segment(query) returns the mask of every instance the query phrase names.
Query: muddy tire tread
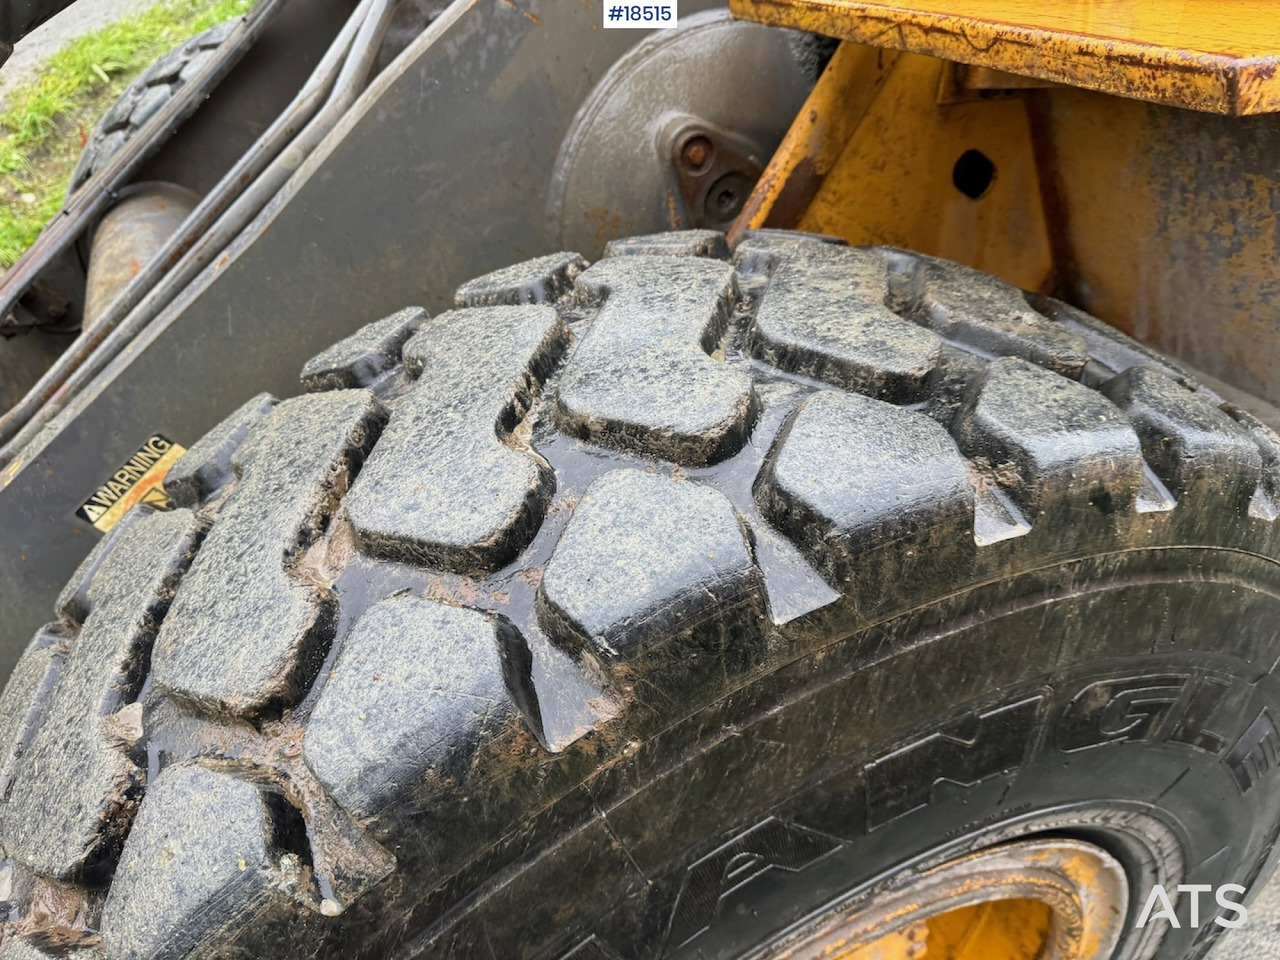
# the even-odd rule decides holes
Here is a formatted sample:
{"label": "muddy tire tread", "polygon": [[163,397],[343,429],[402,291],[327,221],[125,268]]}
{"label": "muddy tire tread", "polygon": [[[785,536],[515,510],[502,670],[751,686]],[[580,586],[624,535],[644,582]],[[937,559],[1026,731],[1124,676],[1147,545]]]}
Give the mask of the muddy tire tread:
{"label": "muddy tire tread", "polygon": [[[946,552],[966,576],[1071,550],[1054,525],[1173,524],[1208,498],[1228,498],[1245,533],[1217,532],[1274,548],[1280,440],[1251,416],[1197,392],[1194,376],[1074,310],[966,268],[894,249],[853,249],[789,233],[752,232],[733,251],[706,231],[615,241],[595,266],[567,251],[481,277],[459,288],[458,308],[428,321],[419,309],[374,322],[307,364],[304,395],[284,402],[257,396],[192,448],[170,475],[189,534],[182,563],[165,562],[144,614],[119,627],[147,666],[148,721],[224,731],[254,745],[298,737],[305,763],[254,761],[284,774],[259,775],[207,752],[134,777],[131,798],[100,822],[91,862],[40,858],[0,805],[0,838],[21,869],[97,884],[109,957],[182,957],[252,933],[199,926],[208,904],[255,905],[266,923],[297,916],[317,930],[360,898],[302,888],[297,857],[331,873],[325,883],[356,892],[381,879],[378,869],[353,868],[340,883],[342,851],[403,825],[396,800],[416,781],[455,804],[460,786],[485,776],[485,750],[518,727],[555,752],[619,715],[667,716],[730,684],[767,644],[774,580],[782,569],[823,597],[842,594],[862,622],[872,623],[919,587],[916,557]],[[94,624],[95,590],[113,588],[113,563],[176,515],[136,512],[82,564],[0,700],[5,781],[32,796],[48,776],[27,763],[33,736],[78,697],[91,718],[101,694],[48,679]],[[170,834],[207,853],[214,873],[252,852],[250,874],[170,896],[157,917],[128,909],[128,899],[172,874],[138,875]],[[368,597],[345,609],[333,582],[362,556],[424,570],[426,597]],[[556,502],[555,443],[613,456],[566,504]],[[330,804],[337,855],[295,850],[286,838]],[[491,577],[534,559],[541,565],[521,615]],[[548,661],[575,677],[580,693],[553,704],[539,679]],[[819,314],[836,289],[865,321],[843,326]],[[183,795],[208,798],[200,823],[178,815]],[[671,643],[690,652],[677,674],[659,665]],[[895,585],[871,587],[867,569],[888,564]],[[413,666],[428,645],[438,666],[430,678]],[[271,648],[275,659],[247,664],[237,650]],[[301,604],[294,626],[276,631],[273,616]],[[436,515],[414,508],[428,477]],[[1171,501],[1144,514],[1155,481]],[[225,572],[257,551],[244,579]],[[750,471],[746,484],[707,482]],[[567,709],[569,738],[551,733]]]}

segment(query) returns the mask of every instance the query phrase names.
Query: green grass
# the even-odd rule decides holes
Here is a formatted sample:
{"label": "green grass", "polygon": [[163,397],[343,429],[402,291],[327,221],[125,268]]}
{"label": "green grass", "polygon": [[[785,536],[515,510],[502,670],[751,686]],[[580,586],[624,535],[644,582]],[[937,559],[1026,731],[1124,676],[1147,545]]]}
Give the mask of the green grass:
{"label": "green grass", "polygon": [[97,120],[137,74],[181,41],[231,17],[245,13],[254,0],[162,0],[155,7],[79,38],[47,60],[35,79],[12,92],[0,117],[0,270],[11,266],[59,209],[79,152]]}

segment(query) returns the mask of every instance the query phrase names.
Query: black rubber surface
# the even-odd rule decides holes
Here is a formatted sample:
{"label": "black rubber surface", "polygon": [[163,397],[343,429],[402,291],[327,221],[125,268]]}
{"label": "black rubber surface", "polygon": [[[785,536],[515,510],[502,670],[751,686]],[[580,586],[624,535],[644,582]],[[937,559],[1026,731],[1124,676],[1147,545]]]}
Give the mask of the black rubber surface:
{"label": "black rubber surface", "polygon": [[[1273,754],[1279,743],[1277,508],[1280,438],[1196,383],[1193,375],[1073,310],[969,269],[896,250],[853,249],[789,233],[750,233],[734,252],[704,231],[618,241],[597,265],[565,252],[466,283],[453,310],[431,319],[413,309],[376,322],[308,363],[296,398],[255,397],[186,454],[169,475],[176,511],[133,514],[85,562],[0,698],[4,793],[0,829],[12,882],[0,958],[55,944],[112,957],[731,957],[883,871],[946,848],[1068,828],[1114,848],[1136,878],[1172,875],[1254,883],[1276,837]],[[1217,927],[1172,933],[1158,956],[1196,956]]]}
{"label": "black rubber surface", "polygon": [[94,174],[157,113],[187,81],[205,67],[218,47],[235,26],[235,21],[229,21],[206,31],[187,41],[163,56],[133,81],[103,116],[89,137],[69,181],[68,194],[72,193]]}

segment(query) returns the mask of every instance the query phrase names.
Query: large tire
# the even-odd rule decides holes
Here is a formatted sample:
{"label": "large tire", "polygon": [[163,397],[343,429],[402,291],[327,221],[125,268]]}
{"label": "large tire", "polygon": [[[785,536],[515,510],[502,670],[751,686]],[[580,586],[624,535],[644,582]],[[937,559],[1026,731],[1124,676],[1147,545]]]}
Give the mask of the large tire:
{"label": "large tire", "polygon": [[253,399],[190,449],[165,481],[178,510],[132,513],[86,560],[10,680],[0,707],[6,791],[0,834],[11,862],[10,952],[53,941],[111,957],[731,957],[890,874],[1017,837],[1063,835],[1100,846],[1123,865],[1130,887],[1124,956],[1198,957],[1222,930],[1203,901],[1200,927],[1133,924],[1151,883],[1257,884],[1277,835],[1275,718],[1280,717],[1277,435],[1197,385],[1191,374],[1075,310],[963,267],[894,250],[855,250],[788,233],[751,233],[728,258],[721,236],[697,231],[616,242],[591,269],[574,253],[540,258],[463,285],[454,310],[432,319],[410,309],[369,326],[307,363],[302,397]]}
{"label": "large tire", "polygon": [[229,21],[209,29],[184,42],[160,58],[133,81],[101,118],[87,141],[74,169],[68,185],[68,197],[72,194],[109,161],[122,147],[136,136],[144,125],[193,77],[197,75],[214,57],[218,48],[236,25],[235,21]]}

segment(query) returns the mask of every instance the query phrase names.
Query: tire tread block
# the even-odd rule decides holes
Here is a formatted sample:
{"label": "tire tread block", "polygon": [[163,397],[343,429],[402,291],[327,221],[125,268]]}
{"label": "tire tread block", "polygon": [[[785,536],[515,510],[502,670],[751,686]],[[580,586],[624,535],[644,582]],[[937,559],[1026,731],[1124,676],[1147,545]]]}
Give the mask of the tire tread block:
{"label": "tire tread block", "polygon": [[588,269],[577,281],[577,302],[600,309],[573,353],[559,385],[557,419],[562,429],[583,439],[684,464],[708,464],[735,453],[747,439],[759,407],[751,380],[745,373],[710,357],[725,331],[738,294],[733,271],[727,264],[691,257],[630,256],[603,260]]}
{"label": "tire tread block", "polygon": [[150,515],[150,508],[135,507],[124,514],[118,523],[98,542],[79,565],[55,601],[55,614],[73,628],[83,623],[91,608],[89,590],[98,572],[118,542],[125,537],[130,527]]}
{"label": "tire tread block", "polygon": [[152,786],[123,850],[119,867],[104,906],[101,933],[107,956],[154,960],[176,960],[187,955],[218,930],[248,921],[259,904],[273,896],[279,882],[274,872],[273,819],[262,792],[251,783],[195,765],[184,764],[163,770]]}
{"label": "tire tread block", "polygon": [[234,18],[210,29],[163,55],[137,77],[108,109],[97,124],[70,177],[68,191],[73,192],[109,161],[111,157],[187,83],[215,57],[217,48],[238,24],[239,20]]}
{"label": "tire tread block", "polygon": [[1090,358],[1086,342],[1065,325],[1046,318],[1031,306],[1021,289],[998,278],[963,265],[893,250],[887,252],[891,260],[899,258],[907,264],[896,269],[891,285],[903,313],[949,340],[995,355],[1023,358],[1062,375],[1078,379]]}
{"label": "tire tread block", "polygon": [[129,124],[135,127],[141,127],[165,105],[173,96],[173,89],[168,84],[157,84],[149,87],[138,100],[129,116]]}
{"label": "tire tread block", "polygon": [[338,391],[292,398],[279,404],[236,452],[232,463],[240,482],[228,498],[157,639],[153,667],[154,681],[165,689],[217,711],[252,714],[300,695],[332,637],[332,590],[296,577],[290,567],[320,535],[347,483],[376,438],[385,412],[367,391]]}
{"label": "tire tread block", "polygon": [[108,109],[99,122],[98,131],[103,133],[112,131],[128,125],[129,119],[138,100],[142,93],[144,88],[131,87],[122,94]]}
{"label": "tire tread block", "polygon": [[504,441],[523,419],[535,392],[554,367],[567,343],[567,330],[550,306],[497,306],[446,312],[410,340],[404,351],[406,366],[419,377],[409,394],[400,400],[374,454],[353,486],[347,508],[361,548],[375,556],[466,572],[495,569],[509,561],[535,535],[555,483],[549,467],[525,444]]}
{"label": "tire tread block", "polygon": [[454,305],[458,308],[488,306],[556,303],[571,294],[577,276],[587,267],[587,261],[579,254],[567,251],[551,254],[498,270],[464,283],[455,293]]}
{"label": "tire tread block", "polygon": [[28,745],[43,711],[44,703],[65,659],[67,640],[61,633],[61,625],[51,623],[39,631],[14,668],[0,697],[0,800],[4,797],[16,769],[17,762]]}
{"label": "tire tread block", "polygon": [[972,548],[974,529],[974,493],[966,466],[947,431],[927,416],[863,396],[826,391],[811,395],[784,426],[755,483],[755,496],[764,516],[802,549],[813,564],[837,581],[844,579],[853,563],[876,549],[910,540],[952,542]]}
{"label": "tire tread block", "polygon": [[131,526],[106,558],[89,588],[91,610],[72,646],[31,741],[17,765],[14,783],[3,814],[3,844],[10,854],[39,873],[59,879],[73,876],[94,862],[127,825],[141,787],[142,773],[128,756],[122,743],[109,739],[103,721],[125,705],[132,689],[140,686],[157,627],[200,541],[201,525],[189,510],[152,514]]}
{"label": "tire tread block", "polygon": [[603,256],[607,258],[618,256],[688,256],[727,260],[729,252],[725,236],[722,232],[711,230],[683,230],[610,240],[605,246]]}
{"label": "tire tread block", "polygon": [[1055,500],[1084,498],[1111,512],[1130,509],[1142,487],[1143,463],[1140,441],[1125,415],[1104,397],[1077,382],[1020,359],[1006,357],[990,363],[953,426],[963,452],[970,458],[983,460],[1021,506],[1033,516]]}
{"label": "tire tread block", "polygon": [[887,263],[882,250],[841,247],[816,241],[769,236],[744,241],[737,249],[736,261],[752,271],[770,275],[750,331],[751,354],[780,369],[895,403],[919,399],[927,392],[929,379],[941,359],[942,343],[935,334],[903,319],[889,309]]}
{"label": "tire tread block", "polygon": [[194,508],[202,504],[234,479],[232,458],[253,427],[269,414],[279,402],[273,395],[263,392],[252,398],[214,427],[187,450],[172,466],[164,479],[164,491],[177,505]]}
{"label": "tire tread block", "polygon": [[409,307],[369,324],[307,361],[300,372],[300,380],[305,390],[314,391],[366,387],[400,363],[403,345],[429,320],[426,311],[420,307]]}
{"label": "tire tread block", "polygon": [[[1088,349],[1091,363],[1099,365],[1115,374],[1134,366],[1144,366],[1173,379],[1189,389],[1195,389],[1197,385],[1195,375],[1172,358],[1161,354],[1102,321],[1066,303],[1038,294],[1029,294],[1026,299],[1038,312],[1079,336]],[[1090,383],[1094,388],[1100,384]]]}
{"label": "tire tread block", "polygon": [[1128,415],[1140,439],[1144,455],[1155,472],[1178,500],[1191,496],[1215,500],[1224,499],[1246,511],[1263,475],[1262,453],[1247,431],[1206,398],[1192,392],[1164,375],[1142,367],[1131,367],[1104,384],[1100,391]]}
{"label": "tire tread block", "polygon": [[1250,506],[1250,511],[1261,519],[1273,521],[1280,517],[1280,434],[1254,415],[1232,404],[1228,412],[1241,427],[1247,431],[1259,449],[1262,461],[1262,478]]}
{"label": "tire tread block", "polygon": [[356,623],[325,682],[308,723],[303,746],[305,761],[334,797],[353,817],[373,816],[397,795],[429,775],[458,776],[483,738],[516,712],[504,682],[501,651],[515,627],[481,611],[410,596],[397,596],[373,605]]}
{"label": "tire tread block", "polygon": [[743,526],[727,497],[715,490],[630,468],[605,474],[587,489],[560,538],[539,586],[538,601],[541,625],[551,636],[570,646],[588,647],[604,662],[626,661],[651,651],[656,643],[677,634],[685,624],[700,622],[719,610],[728,617],[733,609],[760,597],[763,586]]}

